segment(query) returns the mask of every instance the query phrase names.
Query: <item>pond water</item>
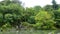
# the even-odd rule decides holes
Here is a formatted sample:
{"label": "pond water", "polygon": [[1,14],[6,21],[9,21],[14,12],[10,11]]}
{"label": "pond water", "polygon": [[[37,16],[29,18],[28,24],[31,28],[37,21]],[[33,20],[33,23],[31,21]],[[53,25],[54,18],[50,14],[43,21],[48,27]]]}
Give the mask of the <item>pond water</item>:
{"label": "pond water", "polygon": [[20,30],[22,31],[10,30],[12,31],[8,31],[0,32],[0,34],[60,34],[60,30]]}

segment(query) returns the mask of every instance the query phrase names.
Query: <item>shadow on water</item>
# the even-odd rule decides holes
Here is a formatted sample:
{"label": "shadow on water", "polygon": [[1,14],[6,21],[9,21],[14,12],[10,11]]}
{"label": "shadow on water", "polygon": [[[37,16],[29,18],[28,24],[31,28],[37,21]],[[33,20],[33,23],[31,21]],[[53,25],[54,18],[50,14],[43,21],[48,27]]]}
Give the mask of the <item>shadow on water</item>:
{"label": "shadow on water", "polygon": [[28,30],[24,30],[16,31],[15,29],[11,29],[13,30],[5,31],[1,32],[0,30],[0,34],[60,34],[60,30],[32,30],[34,29]]}

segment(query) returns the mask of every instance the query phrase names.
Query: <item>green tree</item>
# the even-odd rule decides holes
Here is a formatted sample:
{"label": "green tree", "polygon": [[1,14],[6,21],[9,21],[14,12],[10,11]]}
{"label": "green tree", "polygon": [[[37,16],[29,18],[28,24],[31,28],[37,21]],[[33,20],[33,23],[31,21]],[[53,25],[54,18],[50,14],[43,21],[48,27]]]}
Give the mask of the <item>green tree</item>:
{"label": "green tree", "polygon": [[54,10],[58,9],[58,6],[55,0],[52,0],[53,8]]}
{"label": "green tree", "polygon": [[33,9],[34,9],[34,13],[35,15],[41,10],[42,10],[41,6],[34,6]]}
{"label": "green tree", "polygon": [[42,8],[46,11],[53,11],[52,5],[47,5]]}
{"label": "green tree", "polygon": [[[54,18],[53,20],[52,15],[45,11],[40,11],[36,16],[35,15],[36,25],[38,28],[43,29],[54,29],[55,28],[54,25]],[[38,25],[39,26],[37,26],[37,25]]]}
{"label": "green tree", "polygon": [[[34,14],[35,16],[34,12],[35,12],[33,8],[26,8],[26,10],[25,10],[23,15],[22,16],[22,20],[25,22],[32,23],[30,24],[35,23],[34,19]],[[33,20],[33,21],[32,22],[32,20]]]}
{"label": "green tree", "polygon": [[[3,18],[2,16],[3,19],[2,23],[4,23],[4,24],[8,22],[13,26],[18,25],[16,26],[20,26],[21,19],[20,21],[23,11],[23,7],[20,5],[11,1],[7,0],[5,2],[5,0],[1,2],[0,3],[0,13],[2,13]],[[1,3],[2,3],[2,4],[1,5]]]}
{"label": "green tree", "polygon": [[55,14],[55,23],[56,21],[55,26],[58,28],[60,28],[60,8],[54,12]]}

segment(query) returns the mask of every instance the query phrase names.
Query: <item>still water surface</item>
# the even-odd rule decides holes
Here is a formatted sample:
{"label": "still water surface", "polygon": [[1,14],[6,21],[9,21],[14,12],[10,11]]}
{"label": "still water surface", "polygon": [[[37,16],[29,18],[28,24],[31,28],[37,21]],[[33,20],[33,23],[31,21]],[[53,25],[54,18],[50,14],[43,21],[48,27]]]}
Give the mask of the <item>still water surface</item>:
{"label": "still water surface", "polygon": [[22,31],[10,30],[12,31],[8,31],[0,32],[0,34],[60,34],[60,30],[20,30]]}

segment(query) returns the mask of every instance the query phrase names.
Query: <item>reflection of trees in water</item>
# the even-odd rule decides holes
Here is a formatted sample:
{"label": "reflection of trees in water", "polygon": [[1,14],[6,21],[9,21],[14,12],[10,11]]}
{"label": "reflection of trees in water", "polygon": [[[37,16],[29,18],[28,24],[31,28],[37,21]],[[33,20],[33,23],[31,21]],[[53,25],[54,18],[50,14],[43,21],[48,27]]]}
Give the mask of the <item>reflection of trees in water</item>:
{"label": "reflection of trees in water", "polygon": [[[16,33],[23,34],[60,34],[60,30],[21,30],[17,32],[15,29],[13,29],[9,31],[5,31],[4,33],[8,34],[6,33],[10,34],[13,33],[18,34]],[[2,33],[3,34],[3,33],[4,32],[0,32],[0,34]]]}
{"label": "reflection of trees in water", "polygon": [[52,30],[47,34],[60,34],[60,30]]}

